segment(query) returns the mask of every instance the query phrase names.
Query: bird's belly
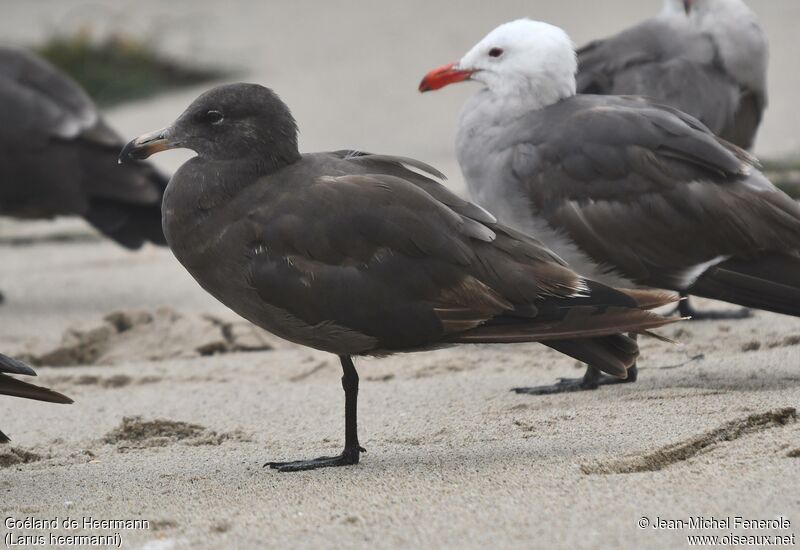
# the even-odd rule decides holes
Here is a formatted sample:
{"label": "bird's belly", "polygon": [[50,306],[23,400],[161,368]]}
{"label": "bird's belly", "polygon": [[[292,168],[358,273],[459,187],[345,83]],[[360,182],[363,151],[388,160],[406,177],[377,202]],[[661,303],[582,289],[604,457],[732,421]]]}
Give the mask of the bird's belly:
{"label": "bird's belly", "polygon": [[304,321],[285,309],[269,302],[252,284],[250,277],[252,251],[232,243],[247,242],[237,239],[227,240],[208,248],[188,250],[177,239],[170,242],[176,257],[203,289],[231,310],[257,326],[279,337],[292,342],[339,355],[357,355],[376,349],[377,341],[373,338],[348,329],[333,322],[326,322],[313,325]]}

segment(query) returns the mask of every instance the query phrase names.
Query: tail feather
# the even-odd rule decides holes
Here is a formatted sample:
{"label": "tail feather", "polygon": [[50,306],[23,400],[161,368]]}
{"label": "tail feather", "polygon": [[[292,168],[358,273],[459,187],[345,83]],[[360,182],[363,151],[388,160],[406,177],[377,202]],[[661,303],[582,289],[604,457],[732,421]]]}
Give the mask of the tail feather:
{"label": "tail feather", "polygon": [[69,397],[44,387],[34,385],[0,373],[0,394],[54,403],[68,404],[74,402]]}
{"label": "tail feather", "polygon": [[90,209],[85,216],[86,220],[99,231],[119,244],[130,249],[139,249],[146,241],[158,245],[166,245],[162,227],[161,204],[145,205],[127,204],[105,199],[97,199],[91,201]]}
{"label": "tail feather", "polygon": [[549,301],[545,304],[537,304],[535,316],[524,317],[514,312],[499,316],[484,324],[450,337],[447,341],[455,343],[517,343],[537,341],[597,368],[613,376],[625,378],[627,369],[634,363],[638,354],[638,345],[623,333],[647,333],[651,330],[679,320],[664,317],[647,310],[679,300],[675,293],[642,290],[622,291],[589,281],[589,290],[586,295]]}
{"label": "tail feather", "polygon": [[653,309],[674,303],[680,299],[674,292],[661,290],[639,289],[616,289],[632,298],[640,308],[649,309]]}
{"label": "tail feather", "polygon": [[604,372],[621,379],[627,378],[627,371],[635,362],[639,355],[638,345],[633,338],[620,334],[596,338],[548,341],[543,343],[549,347],[584,363],[595,366]]}
{"label": "tail feather", "polygon": [[574,338],[592,338],[630,332],[639,333],[660,327],[677,321],[645,310],[633,309],[611,308],[601,312],[595,308],[581,307],[570,309],[564,318],[550,321],[535,319],[525,322],[515,318],[502,319],[498,317],[491,322],[452,336],[448,341],[456,343],[518,343],[536,341],[544,342]]}
{"label": "tail feather", "polygon": [[36,376],[35,371],[20,361],[0,353],[0,373],[5,373],[18,374],[32,376]]}
{"label": "tail feather", "polygon": [[[23,382],[5,374],[0,374],[0,394],[48,402],[66,404],[72,403],[74,401],[66,396],[50,389]],[[0,353],[0,372],[37,376],[31,368],[17,360]],[[0,431],[0,444],[8,443],[10,440],[7,435]]]}
{"label": "tail feather", "polygon": [[787,315],[800,316],[800,256],[774,255],[753,261],[732,259],[719,264],[708,270],[687,290],[689,294],[723,301],[751,308],[759,309]]}
{"label": "tail feather", "polygon": [[84,218],[99,231],[119,244],[130,249],[139,249],[146,241],[158,245],[166,245],[166,240],[163,233],[161,208],[163,195],[169,178],[147,165],[141,168],[146,172],[136,176],[147,182],[147,199],[142,203],[143,197],[130,198],[126,196],[93,195],[90,199],[89,209]]}

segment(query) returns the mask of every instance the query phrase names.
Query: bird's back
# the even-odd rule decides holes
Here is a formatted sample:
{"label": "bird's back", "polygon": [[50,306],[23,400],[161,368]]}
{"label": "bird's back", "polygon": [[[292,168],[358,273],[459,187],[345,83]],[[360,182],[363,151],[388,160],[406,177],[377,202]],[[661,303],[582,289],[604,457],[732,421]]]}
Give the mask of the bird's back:
{"label": "bird's back", "polygon": [[761,48],[731,48],[728,42],[741,33],[709,33],[682,16],[662,15],[648,20],[607,39],[595,41],[578,50],[579,70],[577,77],[578,93],[613,95],[636,95],[645,96],[679,109],[702,121],[716,134],[746,149],[751,148],[766,102],[764,77],[757,86],[753,71],[766,70],[753,67],[740,67],[745,53],[754,65],[760,65]]}

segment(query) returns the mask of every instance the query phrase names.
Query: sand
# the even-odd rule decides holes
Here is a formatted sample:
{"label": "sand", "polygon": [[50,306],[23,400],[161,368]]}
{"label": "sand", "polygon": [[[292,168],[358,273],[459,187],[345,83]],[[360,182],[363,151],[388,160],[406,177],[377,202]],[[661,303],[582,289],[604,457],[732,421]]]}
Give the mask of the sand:
{"label": "sand", "polygon": [[[268,337],[268,350],[243,352],[220,345],[199,353],[197,341],[228,342],[208,327],[208,317],[240,328],[244,323],[199,289],[166,250],[149,247],[133,255],[97,238],[55,241],[25,225],[4,224],[4,235],[40,234],[23,245],[2,245],[2,288],[8,301],[0,307],[0,349],[41,361],[79,334],[112,334],[101,342],[106,357],[87,365],[38,368],[39,382],[74,397],[75,405],[51,405],[10,398],[0,399],[0,426],[14,441],[0,450],[0,517],[150,520],[149,529],[85,531],[97,534],[119,533],[124,548],[312,547],[595,548],[684,547],[686,534],[710,534],[718,531],[639,529],[640,518],[705,516],[800,520],[800,429],[794,408],[800,404],[800,320],[763,312],[743,321],[682,323],[661,330],[681,346],[645,338],[638,383],[579,394],[536,397],[509,392],[512,387],[542,384],[582,373],[574,361],[538,345],[476,346],[356,361],[361,374],[360,437],[368,451],[359,466],[291,474],[261,468],[264,462],[336,453],[342,444],[343,400],[336,358]],[[152,318],[120,333],[103,319],[116,310],[111,320]],[[47,529],[11,531],[16,535],[85,532]],[[169,338],[156,338],[179,313]]]}
{"label": "sand", "polygon": [[[10,530],[13,536],[115,535],[124,548],[378,547],[469,548],[683,548],[688,534],[797,534],[800,521],[800,429],[795,408],[800,404],[800,320],[762,312],[742,321],[681,323],[661,330],[681,346],[644,338],[639,382],[580,394],[533,397],[508,391],[583,374],[574,361],[538,345],[477,346],[356,361],[361,376],[360,439],[368,451],[359,466],[286,474],[262,468],[264,461],[306,458],[340,451],[343,435],[343,398],[336,358],[258,333],[200,289],[167,251],[149,246],[133,254],[97,237],[79,220],[23,224],[0,220],[0,287],[7,299],[0,309],[0,350],[38,363],[39,381],[76,399],[69,407],[0,398],[0,426],[14,441],[0,449],[0,534],[8,536],[5,519],[59,520],[55,528]],[[417,156],[449,172],[455,190],[462,186],[452,154],[453,121],[468,88],[419,98],[414,87],[424,71],[457,55],[493,24],[526,13],[574,26],[576,42],[620,27],[652,11],[644,2],[616,0],[594,18],[584,15],[591,3],[500,2],[489,15],[487,3],[465,2],[456,15],[450,6],[416,1],[389,9],[345,2],[281,4],[137,1],[106,4],[44,1],[10,2],[0,26],[6,39],[23,42],[82,21],[145,29],[178,55],[196,49],[198,58],[242,65],[249,79],[272,84],[297,111],[305,149],[356,147]],[[797,145],[797,111],[788,108],[797,71],[779,71],[760,149],[775,154]],[[166,125],[199,90],[186,90],[111,111],[111,122],[128,136]],[[768,530],[640,529],[641,522],[696,518],[789,519],[790,527]],[[772,33],[774,46],[792,42],[798,7],[795,1],[753,1]],[[65,529],[65,520],[148,520],[146,528]],[[332,50],[321,45],[334,20],[345,28]],[[318,15],[299,33],[286,23],[310,12]],[[773,63],[786,69],[791,54],[777,46]],[[171,152],[161,165],[173,169],[186,155]],[[211,27],[224,29],[223,40],[208,40]],[[193,24],[179,24],[176,14],[184,12]],[[339,62],[357,51],[355,61]]]}

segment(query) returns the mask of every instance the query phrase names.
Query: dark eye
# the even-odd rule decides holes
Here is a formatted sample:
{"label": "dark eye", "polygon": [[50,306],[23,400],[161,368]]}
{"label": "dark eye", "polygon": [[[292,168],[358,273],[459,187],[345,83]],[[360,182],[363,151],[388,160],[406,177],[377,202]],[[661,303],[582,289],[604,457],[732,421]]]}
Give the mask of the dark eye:
{"label": "dark eye", "polygon": [[500,57],[504,52],[505,51],[501,48],[495,47],[488,52],[489,57]]}
{"label": "dark eye", "polygon": [[202,116],[203,120],[208,123],[212,124],[216,124],[222,121],[224,118],[223,114],[219,111],[215,110],[209,110]]}

